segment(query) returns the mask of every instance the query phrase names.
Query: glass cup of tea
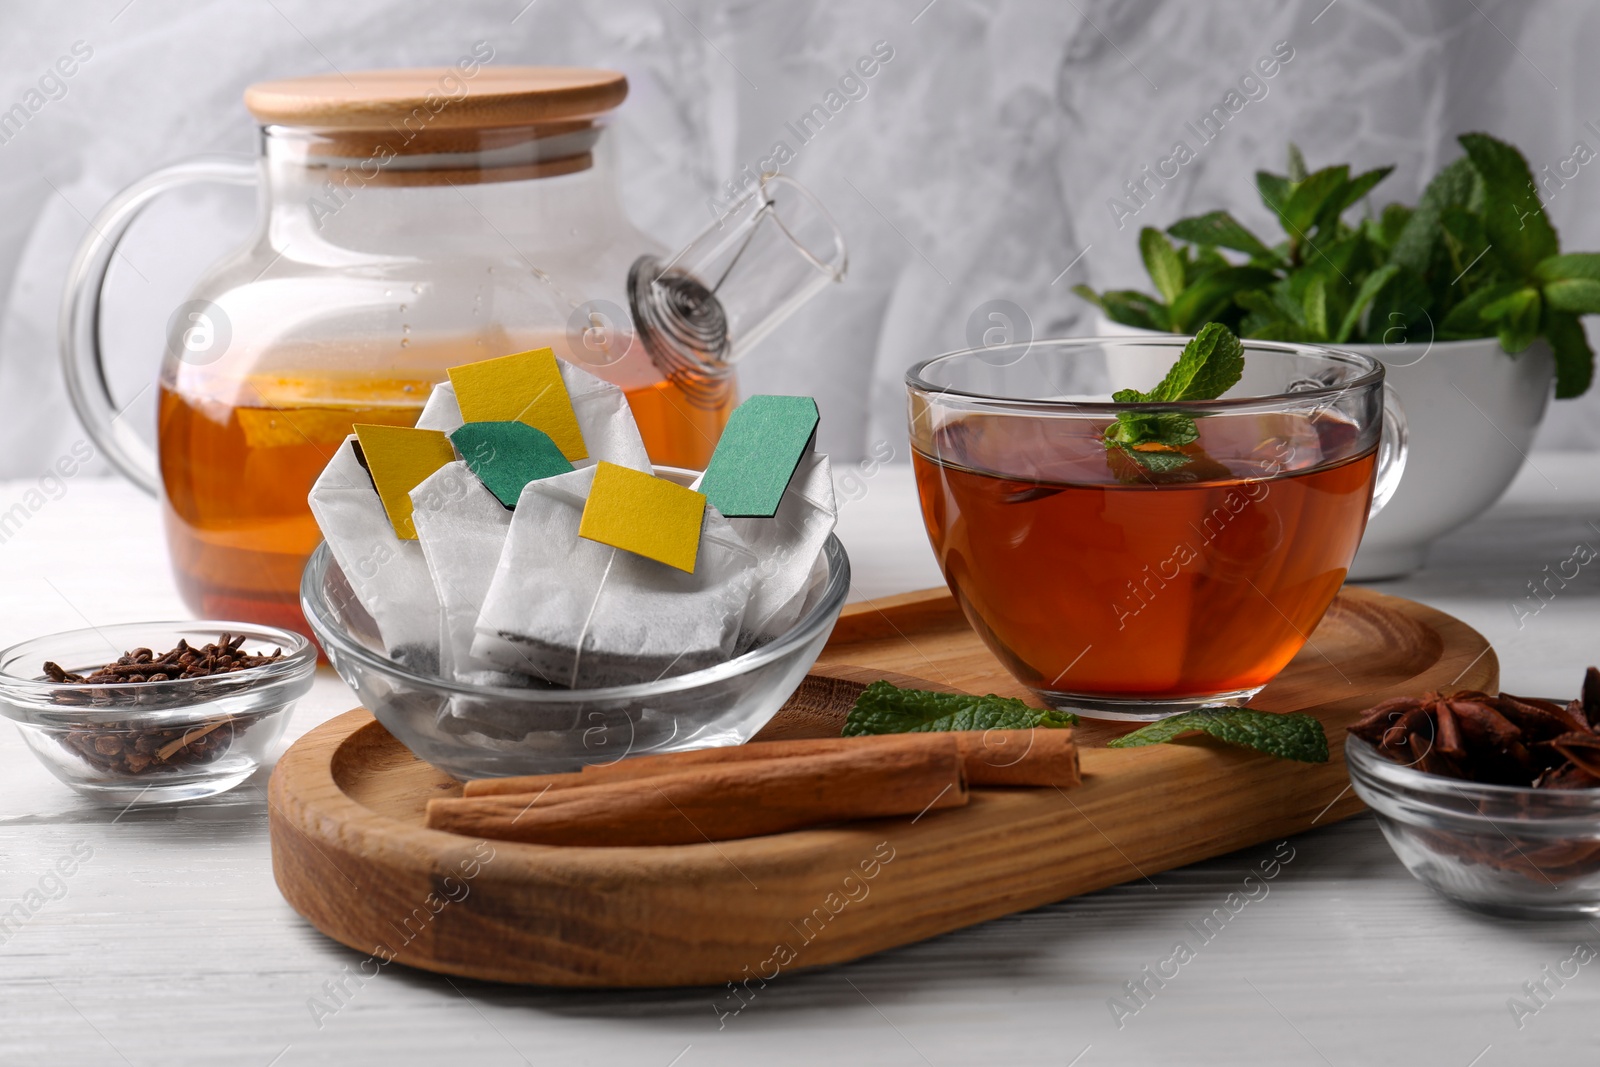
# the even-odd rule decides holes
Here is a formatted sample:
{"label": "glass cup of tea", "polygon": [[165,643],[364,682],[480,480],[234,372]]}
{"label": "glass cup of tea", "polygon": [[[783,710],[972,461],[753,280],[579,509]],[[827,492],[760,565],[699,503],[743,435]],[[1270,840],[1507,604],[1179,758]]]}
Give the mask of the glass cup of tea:
{"label": "glass cup of tea", "polygon": [[[1151,390],[1178,358],[1188,338],[1153,336],[1038,341],[953,352],[917,364],[907,374],[912,455],[924,522],[944,576],[972,626],[1011,673],[1048,705],[1098,718],[1150,721],[1211,704],[1243,705],[1299,652],[1340,589],[1366,525],[1398,484],[1405,457],[1404,414],[1384,390],[1384,365],[1369,356],[1305,345],[1245,340],[1243,377],[1221,399],[1170,403],[1114,403],[1114,390]],[[1123,414],[1182,416],[1192,421],[1195,438],[1161,463],[1143,463],[1106,438]]]}

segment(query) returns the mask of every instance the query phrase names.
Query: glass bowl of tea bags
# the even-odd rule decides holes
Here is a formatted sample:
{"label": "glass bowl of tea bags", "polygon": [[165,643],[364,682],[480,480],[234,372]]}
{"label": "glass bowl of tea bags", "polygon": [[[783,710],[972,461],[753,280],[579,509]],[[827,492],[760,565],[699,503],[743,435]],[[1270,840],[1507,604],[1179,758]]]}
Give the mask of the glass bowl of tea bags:
{"label": "glass bowl of tea bags", "polygon": [[331,664],[385,727],[417,756],[461,780],[575,770],[587,764],[608,763],[626,756],[743,743],[765,725],[795,690],[819,654],[847,597],[850,583],[848,558],[841,544],[830,533],[819,561],[822,583],[809,592],[800,618],[779,637],[719,664],[650,682],[582,690],[528,685],[515,687],[455,682],[407,668],[387,656],[371,618],[356,599],[326,543],[314,551],[302,582],[302,608]]}
{"label": "glass bowl of tea bags", "polygon": [[836,507],[828,458],[813,451],[817,411],[811,398],[757,396],[736,410],[705,473],[651,466],[621,389],[539,350],[455,368],[430,398],[416,428],[358,425],[313,487],[310,502],[326,539],[309,561],[302,583],[302,610],[333,666],[381,722],[419,757],[460,778],[564,771],[638,754],[742,743],[763,726],[798,686],[831,632],[849,590],[849,560],[833,532]]}

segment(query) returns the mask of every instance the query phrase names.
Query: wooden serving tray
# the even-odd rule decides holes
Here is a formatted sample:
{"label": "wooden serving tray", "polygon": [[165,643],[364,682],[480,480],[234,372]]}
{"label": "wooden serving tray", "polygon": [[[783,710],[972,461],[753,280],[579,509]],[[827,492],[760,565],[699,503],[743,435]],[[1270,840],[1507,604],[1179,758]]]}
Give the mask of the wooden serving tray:
{"label": "wooden serving tray", "polygon": [[[1456,686],[1496,691],[1498,661],[1483,636],[1445,613],[1399,598],[1349,587],[1341,593],[1301,654],[1253,703],[1259,708],[1313,712],[1326,726],[1334,759],[1320,766],[1278,760],[1199,737],[1128,751],[1100,747],[1128,727],[1086,721],[1080,731],[1084,784],[1076,789],[974,789],[969,806],[934,813],[715,844],[642,848],[570,848],[478,841],[422,827],[426,800],[459,794],[460,784],[414,757],[362,708],[306,733],[279,761],[270,784],[270,829],[275,877],[286,899],[319,930],[352,948],[432,971],[484,979],[575,987],[709,985],[836,963],[1329,823],[1360,811],[1341,758],[1344,729],[1361,710],[1387,697]],[[818,664],[820,674],[859,678],[906,674],[941,687],[1027,697],[971,631],[951,596],[939,589],[847,607]],[[823,679],[812,679],[760,737],[836,736],[843,716]]]}

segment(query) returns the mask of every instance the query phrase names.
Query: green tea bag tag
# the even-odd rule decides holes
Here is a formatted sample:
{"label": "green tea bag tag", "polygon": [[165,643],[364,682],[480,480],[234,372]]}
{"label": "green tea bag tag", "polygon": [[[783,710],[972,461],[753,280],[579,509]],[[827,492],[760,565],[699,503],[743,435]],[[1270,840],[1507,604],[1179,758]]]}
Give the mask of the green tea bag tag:
{"label": "green tea bag tag", "polygon": [[468,467],[505,507],[514,508],[524,486],[530,482],[570,472],[575,469],[549,434],[520,421],[467,422],[449,435]]}
{"label": "green tea bag tag", "polygon": [[773,517],[794,473],[805,454],[813,450],[820,416],[814,398],[803,396],[755,395],[736,408],[716,447],[699,489],[724,517]]}

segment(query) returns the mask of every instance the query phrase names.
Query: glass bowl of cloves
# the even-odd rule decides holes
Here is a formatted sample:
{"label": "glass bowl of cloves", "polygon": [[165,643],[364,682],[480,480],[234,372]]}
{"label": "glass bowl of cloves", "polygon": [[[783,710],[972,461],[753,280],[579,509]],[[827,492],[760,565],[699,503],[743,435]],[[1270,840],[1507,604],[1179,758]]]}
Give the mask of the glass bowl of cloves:
{"label": "glass bowl of cloves", "polygon": [[1412,875],[1448,899],[1475,910],[1516,918],[1561,918],[1600,913],[1600,670],[1589,668],[1579,698],[1570,702],[1467,691],[1390,700],[1373,707],[1349,731],[1345,752],[1352,784],[1358,796],[1373,810],[1391,847]]}
{"label": "glass bowl of cloves", "polygon": [[316,649],[306,637],[278,628],[223,622],[132,623],[89,628],[37,638],[0,651],[0,713],[15,722],[31,750],[56,777],[80,793],[110,805],[171,803],[215,795],[237,786],[256,771],[280,735],[295,701],[311,687],[316,664]]}

